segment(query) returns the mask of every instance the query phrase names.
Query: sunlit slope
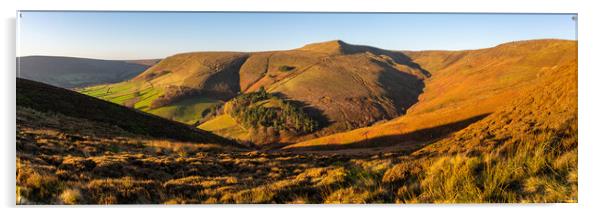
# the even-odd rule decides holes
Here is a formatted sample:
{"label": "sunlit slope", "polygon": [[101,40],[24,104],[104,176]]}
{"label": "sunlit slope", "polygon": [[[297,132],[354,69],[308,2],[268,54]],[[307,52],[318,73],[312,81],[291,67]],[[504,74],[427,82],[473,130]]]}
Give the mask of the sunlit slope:
{"label": "sunlit slope", "polygon": [[378,125],[315,139],[289,146],[286,148],[323,149],[334,149],[352,147],[383,146],[400,144],[412,147],[417,147],[432,140],[463,128],[497,110],[519,96],[534,85],[542,82],[542,77],[554,77],[559,75],[555,73],[547,73],[577,62],[577,45],[575,41],[555,40],[536,40],[509,43],[486,49],[463,51],[438,51],[404,52],[424,69],[430,72],[432,76],[425,80],[424,93],[420,95],[418,102],[409,109],[406,115]]}
{"label": "sunlit slope", "polygon": [[538,82],[522,91],[515,98],[509,98],[507,103],[482,120],[467,127],[427,147],[414,154],[450,153],[473,152],[487,153],[495,151],[500,154],[505,154],[518,148],[522,145],[539,146],[547,151],[557,147],[560,152],[570,153],[573,148],[576,158],[577,136],[577,126],[578,106],[577,61],[572,61],[540,72]]}
{"label": "sunlit slope", "polygon": [[81,93],[106,100],[117,104],[135,108],[140,110],[166,118],[188,124],[194,124],[200,120],[203,112],[211,107],[221,103],[219,100],[206,97],[195,97],[183,98],[172,103],[158,107],[152,107],[152,103],[160,97],[165,91],[159,87],[154,87],[149,84],[140,82],[134,82],[130,81],[111,85],[102,85],[81,89],[80,90]]}
{"label": "sunlit slope", "polygon": [[236,94],[240,91],[238,79],[238,72],[248,55],[243,53],[223,52],[200,52],[198,53],[187,53],[171,56],[160,62],[149,69],[132,80],[134,82],[145,82],[164,89],[172,87],[182,88],[185,91],[194,91],[199,94],[218,99],[228,99]]}
{"label": "sunlit slope", "polygon": [[[466,105],[479,103],[479,109],[487,105],[482,103],[488,99],[500,98],[499,102],[507,102],[510,97],[522,91],[523,87],[531,85],[538,81],[543,72],[564,64],[576,62],[577,49],[576,42],[563,40],[532,40],[507,43],[492,48],[472,51],[450,52],[446,54],[439,52],[423,52],[407,53],[420,65],[433,73],[433,77],[427,81],[424,93],[419,97],[419,102],[408,111],[409,114],[416,114],[432,112],[441,108],[458,108]],[[507,93],[508,98],[504,99],[496,96]],[[443,61],[444,67],[437,66]]]}
{"label": "sunlit slope", "polygon": [[[573,61],[542,72],[538,83],[526,89],[495,112],[478,122],[412,154],[415,158],[430,158],[433,164],[424,171],[428,174],[411,184],[419,184],[422,192],[416,199],[438,202],[574,202],[578,202],[578,155],[577,62]],[[412,188],[409,184],[405,188]]]}
{"label": "sunlit slope", "polygon": [[250,136],[249,131],[240,124],[231,116],[227,114],[222,114],[200,125],[199,128],[205,130],[210,131],[221,136],[227,137],[232,139],[241,140],[250,140]]}

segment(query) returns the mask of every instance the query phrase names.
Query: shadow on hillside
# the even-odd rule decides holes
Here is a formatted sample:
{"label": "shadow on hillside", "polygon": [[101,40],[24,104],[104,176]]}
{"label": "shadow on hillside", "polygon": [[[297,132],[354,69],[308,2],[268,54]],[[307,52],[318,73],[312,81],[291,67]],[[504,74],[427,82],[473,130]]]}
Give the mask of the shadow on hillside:
{"label": "shadow on hillside", "polygon": [[388,97],[391,98],[394,106],[397,110],[395,111],[401,115],[405,114],[407,110],[412,106],[418,102],[419,96],[423,93],[425,86],[424,81],[415,75],[403,72],[400,73],[398,70],[394,68],[389,65],[382,62],[374,62],[379,65],[387,71],[379,75],[378,82],[388,87],[387,90]]}
{"label": "shadow on hillside", "polygon": [[376,55],[385,55],[391,57],[396,63],[406,65],[412,68],[419,70],[421,74],[427,78],[431,76],[430,72],[424,69],[418,64],[414,62],[411,58],[402,52],[383,49],[368,46],[360,45],[353,45],[354,49],[345,51],[349,54],[364,52],[370,52]]}
{"label": "shadow on hillside", "polygon": [[245,63],[249,56],[245,55],[240,57],[239,57],[223,67],[223,68],[216,69],[216,72],[211,74],[209,78],[204,82],[205,84],[200,90],[202,91],[204,96],[220,100],[226,101],[236,97],[241,90],[240,87],[240,70],[243,64]]}
{"label": "shadow on hillside", "polygon": [[404,134],[383,136],[370,138],[365,138],[364,140],[346,144],[325,144],[316,146],[300,147],[292,149],[287,149],[287,151],[309,151],[332,150],[336,150],[356,148],[364,148],[387,147],[401,144],[409,146],[406,147],[413,147],[410,145],[415,145],[412,149],[412,151],[416,150],[421,147],[420,143],[431,141],[438,139],[465,128],[471,124],[476,122],[490,115],[492,113],[487,113],[455,122],[428,128],[418,130]]}
{"label": "shadow on hillside", "polygon": [[309,104],[302,101],[300,101],[294,100],[279,92],[275,92],[271,94],[273,94],[277,97],[285,100],[289,102],[296,107],[298,107],[302,108],[304,112],[310,116],[314,120],[318,121],[318,128],[314,131],[318,131],[323,128],[327,127],[334,122],[325,115],[323,110],[313,107]]}

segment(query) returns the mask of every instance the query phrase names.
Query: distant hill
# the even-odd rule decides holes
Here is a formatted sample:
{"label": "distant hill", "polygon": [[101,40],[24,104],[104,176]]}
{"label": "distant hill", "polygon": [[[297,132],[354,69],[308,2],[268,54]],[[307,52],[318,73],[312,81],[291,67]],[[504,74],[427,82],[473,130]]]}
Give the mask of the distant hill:
{"label": "distant hill", "polygon": [[[576,76],[577,46],[576,41],[560,40],[533,40],[508,43],[485,49],[461,51],[431,51],[403,52],[416,63],[430,72],[432,76],[425,80],[425,87],[417,102],[402,116],[380,124],[302,142],[286,147],[288,149],[323,149],[340,149],[397,146],[402,149],[415,149],[446,136],[490,115],[497,115],[498,111],[515,100],[524,97],[543,97],[542,91],[530,91],[535,86],[540,86],[549,80],[562,80],[567,86],[576,88],[576,80],[571,80]],[[561,104],[567,109],[577,110],[576,100],[569,100]],[[539,116],[536,122],[548,121],[547,116]],[[523,107],[511,107],[518,110]]]}
{"label": "distant hill", "polygon": [[[253,92],[263,87],[270,93],[299,105],[310,115],[320,121],[320,129],[309,134],[294,137],[282,136],[276,139],[280,142],[293,142],[370,125],[376,122],[396,117],[405,113],[408,108],[416,102],[424,86],[423,80],[431,75],[401,52],[390,51],[372,47],[350,44],[336,40],[307,45],[301,48],[292,50],[248,53],[236,52],[203,52],[185,53],[167,57],[141,74],[126,82],[110,85],[96,86],[80,90],[82,93],[101,98],[189,124],[202,123],[205,111],[213,107],[218,107],[239,94]],[[217,129],[216,133],[233,138],[248,140],[250,131],[236,123],[224,128],[222,120],[232,123],[232,118],[223,113],[218,113],[209,125],[200,125],[201,128],[210,130]],[[271,130],[267,127],[260,130]]]}
{"label": "distant hill", "polygon": [[42,82],[56,86],[66,88],[76,88],[100,84],[121,82],[133,78],[157,62],[159,60],[129,60],[125,61],[117,60],[105,60],[82,58],[50,56],[26,56],[17,58],[18,77]]}
{"label": "distant hill", "polygon": [[[16,104],[19,110],[27,108],[42,113],[46,113],[47,116],[60,115],[70,118],[80,119],[95,124],[100,124],[118,128],[126,133],[142,137],[168,139],[185,142],[208,143],[235,145],[234,143],[215,135],[178,122],[171,121],[135,110],[81,94],[76,92],[25,79],[17,78],[16,91]],[[68,128],[70,125],[58,124],[62,128]],[[104,133],[102,129],[96,133]]]}
{"label": "distant hill", "polygon": [[141,59],[139,60],[124,60],[124,62],[136,64],[145,65],[150,67],[159,62],[160,62],[161,59]]}

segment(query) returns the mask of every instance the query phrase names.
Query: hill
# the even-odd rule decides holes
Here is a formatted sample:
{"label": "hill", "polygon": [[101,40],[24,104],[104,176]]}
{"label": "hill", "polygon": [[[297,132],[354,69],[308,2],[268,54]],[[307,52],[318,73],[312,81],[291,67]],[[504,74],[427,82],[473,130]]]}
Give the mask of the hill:
{"label": "hill", "polygon": [[415,149],[463,128],[493,113],[534,86],[551,77],[556,79],[560,74],[546,72],[564,68],[569,71],[562,71],[576,74],[575,70],[566,69],[566,65],[575,64],[577,57],[576,42],[560,40],[534,40],[507,43],[491,48],[477,50],[457,51],[433,51],[403,52],[423,68],[431,73],[431,77],[425,80],[425,87],[416,104],[411,107],[404,116],[399,117],[382,124],[341,133],[302,142],[286,147],[288,149],[304,150],[379,147],[396,146],[396,149]]}
{"label": "hill", "polygon": [[26,56],[17,58],[17,66],[18,70],[17,77],[37,81],[64,88],[77,88],[94,85],[121,82],[133,78],[154,64],[158,60],[135,60],[129,61],[92,59],[69,57],[47,56]]}
{"label": "hill", "polygon": [[223,53],[213,52],[211,53],[194,53],[180,54],[166,58],[147,70],[132,79],[120,83],[105,85],[98,85],[78,90],[85,94],[137,109],[173,120],[193,125],[198,123],[201,119],[203,112],[211,108],[222,104],[224,100],[232,98],[240,91],[238,87],[238,68],[246,56],[239,53]]}
{"label": "hill", "polygon": [[[96,86],[80,90],[82,93],[101,98],[189,124],[199,124],[202,129],[213,130],[214,121],[233,118],[222,112],[218,112],[210,118],[206,118],[207,110],[222,107],[224,103],[240,94],[255,92],[262,87],[279,98],[299,105],[305,113],[320,122],[319,129],[314,132],[297,136],[277,136],[274,142],[290,143],[365,126],[404,114],[408,108],[416,102],[424,85],[422,80],[431,75],[402,53],[384,50],[367,46],[353,45],[340,41],[329,41],[309,45],[293,50],[249,53],[231,52],[206,52],[184,53],[168,57],[131,80],[117,84]],[[227,128],[220,127],[216,133],[233,138],[248,140],[249,128],[241,130],[240,121]]]}

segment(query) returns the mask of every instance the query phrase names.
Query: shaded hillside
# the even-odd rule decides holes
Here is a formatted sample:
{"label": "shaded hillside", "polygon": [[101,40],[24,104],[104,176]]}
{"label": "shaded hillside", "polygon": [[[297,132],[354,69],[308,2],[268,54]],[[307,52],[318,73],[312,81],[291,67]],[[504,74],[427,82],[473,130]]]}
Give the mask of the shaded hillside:
{"label": "shaded hillside", "polygon": [[38,112],[47,113],[54,113],[62,115],[117,127],[126,132],[141,136],[193,142],[234,144],[227,140],[207,132],[199,130],[184,124],[163,119],[159,117],[151,115],[101,100],[68,90],[24,79],[17,78],[16,103],[19,108],[23,107],[32,109]]}
{"label": "shaded hillside", "polygon": [[[206,110],[220,105],[241,93],[248,93],[256,91],[261,87],[285,100],[291,100],[303,105],[303,110],[314,118],[319,118],[322,124],[321,130],[304,136],[282,137],[281,142],[293,142],[373,124],[378,121],[394,118],[406,112],[409,107],[415,103],[424,86],[422,80],[431,75],[401,53],[366,46],[352,45],[339,41],[330,41],[322,43],[312,44],[296,50],[249,53],[223,52],[201,52],[180,54],[166,58],[143,73],[129,81],[111,85],[97,86],[80,90],[86,94],[190,124],[208,121],[203,116]],[[220,134],[245,140],[249,131],[241,130],[237,122],[228,128],[220,127]],[[233,136],[223,131],[240,131]],[[215,119],[229,119],[230,117],[217,115]],[[215,127],[201,126],[202,128],[211,130]]]}
{"label": "shaded hillside", "polygon": [[70,57],[38,56],[17,57],[18,77],[45,83],[64,88],[75,88],[108,83],[114,83],[124,81],[133,78],[154,64],[158,60],[134,60],[130,61],[112,60],[104,60]]}
{"label": "shaded hillside", "polygon": [[[431,73],[431,77],[425,80],[424,93],[420,95],[418,102],[409,109],[405,115],[382,124],[324,137],[299,143],[286,148],[298,148],[308,149],[333,148],[343,148],[347,145],[357,147],[398,145],[415,148],[425,143],[429,139],[399,138],[417,131],[451,124],[475,117],[494,113],[501,107],[506,105],[513,99],[521,96],[523,92],[542,82],[549,77],[556,78],[557,74],[545,72],[564,68],[568,65],[575,64],[577,57],[576,42],[559,40],[536,40],[509,43],[486,49],[463,51],[438,51],[406,52],[413,60]],[[433,133],[429,135],[431,141],[449,133]]]}

